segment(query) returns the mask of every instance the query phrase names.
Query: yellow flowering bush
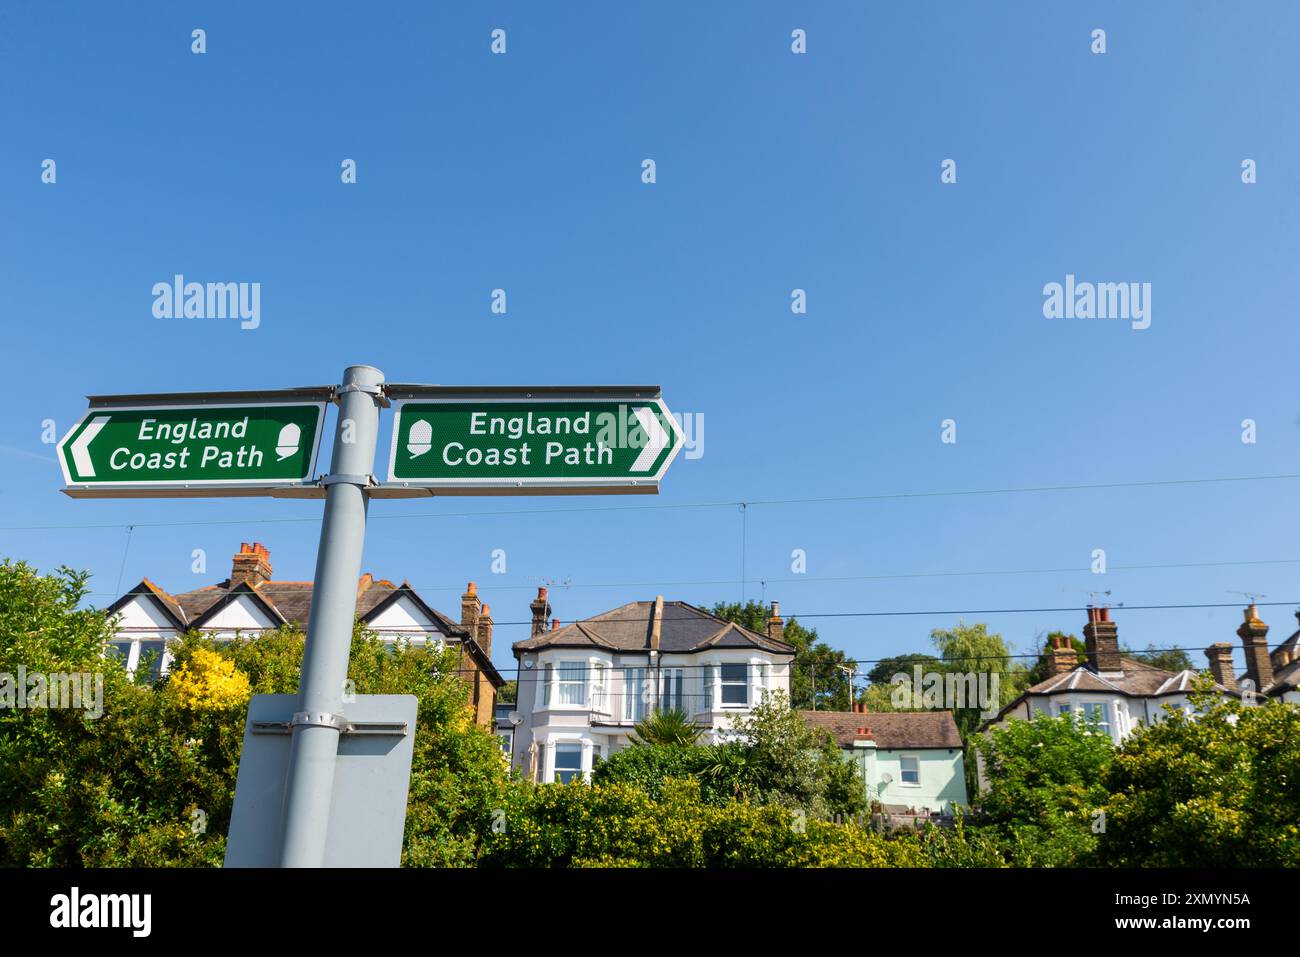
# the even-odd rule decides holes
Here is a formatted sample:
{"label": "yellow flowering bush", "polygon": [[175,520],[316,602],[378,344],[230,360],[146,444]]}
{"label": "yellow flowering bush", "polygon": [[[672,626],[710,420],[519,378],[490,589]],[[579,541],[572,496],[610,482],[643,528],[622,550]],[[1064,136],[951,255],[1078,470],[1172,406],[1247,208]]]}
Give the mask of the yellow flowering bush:
{"label": "yellow flowering bush", "polygon": [[177,705],[184,709],[198,711],[223,710],[245,704],[250,697],[250,683],[248,677],[236,667],[234,662],[211,650],[200,648],[195,650],[187,661],[173,672],[168,683],[168,694]]}

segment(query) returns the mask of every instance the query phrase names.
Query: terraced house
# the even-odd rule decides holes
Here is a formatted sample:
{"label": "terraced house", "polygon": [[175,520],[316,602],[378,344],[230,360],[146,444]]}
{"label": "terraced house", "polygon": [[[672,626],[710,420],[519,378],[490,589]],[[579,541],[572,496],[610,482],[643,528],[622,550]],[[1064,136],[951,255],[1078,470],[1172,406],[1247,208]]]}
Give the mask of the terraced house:
{"label": "terraced house", "polygon": [[756,633],[682,601],[637,601],[563,627],[552,616],[546,588],[541,588],[532,606],[531,636],[512,645],[519,664],[518,695],[511,739],[512,762],[534,781],[563,782],[590,775],[594,761],[626,747],[634,724],[655,710],[683,710],[703,731],[702,742],[725,740],[736,717],[751,710],[768,690],[788,693],[795,648],[782,639],[784,624],[775,601],[766,634]]}
{"label": "terraced house", "polygon": [[[106,609],[118,619],[112,649],[132,674],[146,668],[156,676],[167,673],[172,662],[168,642],[191,630],[221,639],[232,640],[274,631],[286,625],[305,630],[311,612],[312,582],[273,580],[269,551],[260,543],[243,543],[233,558],[229,578],[198,589],[172,594],[145,578]],[[459,670],[471,684],[471,699],[478,723],[491,726],[496,692],[504,682],[490,660],[493,623],[488,605],[482,603],[472,582],[461,597],[461,617],[459,623],[431,607],[406,581],[398,585],[365,573],[357,585],[357,617],[366,627],[384,641],[418,646],[432,642],[459,648]]]}

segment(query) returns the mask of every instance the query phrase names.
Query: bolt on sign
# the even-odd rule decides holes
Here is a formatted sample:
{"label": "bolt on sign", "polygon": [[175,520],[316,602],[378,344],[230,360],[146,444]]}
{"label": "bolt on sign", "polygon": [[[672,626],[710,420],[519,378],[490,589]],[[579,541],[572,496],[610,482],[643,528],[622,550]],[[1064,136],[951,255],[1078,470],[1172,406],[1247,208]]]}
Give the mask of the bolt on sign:
{"label": "bolt on sign", "polygon": [[386,391],[396,399],[388,479],[380,494],[396,496],[408,488],[415,494],[589,494],[595,492],[652,493],[683,443],[682,433],[655,387],[587,387],[479,388],[393,385]]}
{"label": "bolt on sign", "polygon": [[[58,454],[69,496],[80,497],[259,495],[308,483],[313,479],[324,416],[325,401],[281,402],[263,393],[251,401],[223,401],[217,393],[208,397],[213,401],[189,404],[122,402],[106,397],[92,397],[90,409],[59,443]],[[140,400],[152,397],[136,396],[117,399]]]}

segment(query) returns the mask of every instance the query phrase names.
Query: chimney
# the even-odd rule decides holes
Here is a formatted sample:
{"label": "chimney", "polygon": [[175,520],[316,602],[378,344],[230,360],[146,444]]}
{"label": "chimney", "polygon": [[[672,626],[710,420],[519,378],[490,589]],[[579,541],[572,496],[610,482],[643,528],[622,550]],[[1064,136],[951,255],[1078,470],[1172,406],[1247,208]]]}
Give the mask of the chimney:
{"label": "chimney", "polygon": [[1087,607],[1089,620],[1084,629],[1086,649],[1089,663],[1096,672],[1122,672],[1122,666],[1119,650],[1117,632],[1117,624],[1110,620],[1109,608],[1091,606]]}
{"label": "chimney", "polygon": [[1245,656],[1246,667],[1245,676],[1253,682],[1255,691],[1261,691],[1273,682],[1273,669],[1266,638],[1269,627],[1259,619],[1256,605],[1252,602],[1244,612],[1244,621],[1236,633],[1242,640]]}
{"label": "chimney", "polygon": [[1213,678],[1219,684],[1231,690],[1236,690],[1236,680],[1234,675],[1232,657],[1233,645],[1229,642],[1221,642],[1210,645],[1204,652],[1209,661],[1209,669]]}
{"label": "chimney", "polygon": [[363,594],[373,585],[374,580],[372,573],[366,572],[361,577],[358,583],[357,592],[357,599],[360,599]]}
{"label": "chimney", "polygon": [[247,582],[250,586],[255,588],[262,583],[270,580],[272,573],[268,550],[260,543],[241,543],[240,552],[233,557],[230,584],[232,588],[241,582]]}
{"label": "chimney", "polygon": [[538,588],[537,597],[530,605],[532,617],[530,637],[536,637],[545,632],[547,619],[550,615],[551,609],[548,599],[548,588],[543,586]]}
{"label": "chimney", "polygon": [[784,627],[784,622],[780,615],[779,606],[779,602],[775,600],[771,602],[771,612],[767,624],[767,636],[774,640],[783,641]]}
{"label": "chimney", "polygon": [[474,640],[478,640],[478,627],[481,603],[477,593],[475,582],[468,582],[467,591],[461,596],[462,610],[460,623]]}
{"label": "chimney", "polygon": [[1047,672],[1049,677],[1065,674],[1074,670],[1079,664],[1077,655],[1068,636],[1052,636],[1050,639],[1051,647],[1048,652],[1047,659]]}
{"label": "chimney", "polygon": [[490,605],[484,602],[479,622],[478,643],[486,655],[490,657],[493,627],[493,621],[490,612]]}
{"label": "chimney", "polygon": [[557,617],[552,619],[551,631],[555,631],[559,630],[560,626],[560,619]]}

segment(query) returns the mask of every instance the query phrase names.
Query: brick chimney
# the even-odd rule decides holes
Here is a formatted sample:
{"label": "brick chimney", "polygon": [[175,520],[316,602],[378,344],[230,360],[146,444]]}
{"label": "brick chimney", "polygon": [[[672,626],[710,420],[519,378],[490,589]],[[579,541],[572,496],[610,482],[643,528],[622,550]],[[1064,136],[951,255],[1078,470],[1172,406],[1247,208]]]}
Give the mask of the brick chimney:
{"label": "brick chimney", "polygon": [[255,588],[262,583],[270,580],[272,573],[268,550],[260,543],[241,543],[240,552],[233,557],[230,584],[232,588],[241,582],[247,582],[250,586]]}
{"label": "brick chimney", "polygon": [[532,616],[530,637],[536,637],[545,632],[548,618],[551,613],[551,607],[548,600],[548,588],[543,586],[538,588],[537,597],[530,605]]}
{"label": "brick chimney", "polygon": [[1236,690],[1236,681],[1234,673],[1232,659],[1233,645],[1229,642],[1220,642],[1211,645],[1204,651],[1209,662],[1209,669],[1214,680],[1218,683],[1231,690]]}
{"label": "brick chimney", "polygon": [[358,600],[374,583],[373,575],[367,571],[359,579],[356,596]]}
{"label": "brick chimney", "polygon": [[493,620],[491,616],[489,604],[483,603],[479,623],[478,643],[486,655],[490,655],[493,629]]}
{"label": "brick chimney", "polygon": [[784,622],[780,614],[779,605],[778,601],[773,600],[771,603],[771,610],[767,625],[767,636],[771,639],[779,641],[783,641],[784,627]]}
{"label": "brick chimney", "polygon": [[1056,635],[1050,637],[1050,647],[1047,657],[1047,672],[1049,677],[1069,673],[1079,665],[1078,656],[1069,637]]}
{"label": "brick chimney", "polygon": [[560,619],[557,617],[552,619],[551,631],[558,631],[560,627]]}
{"label": "brick chimney", "polygon": [[1256,605],[1252,602],[1244,612],[1244,621],[1236,633],[1242,640],[1245,655],[1246,669],[1245,676],[1253,681],[1255,691],[1261,691],[1273,682],[1273,669],[1266,638],[1269,627],[1259,619]]}
{"label": "brick chimney", "polygon": [[1084,628],[1086,650],[1090,665],[1098,672],[1121,672],[1122,668],[1117,635],[1117,624],[1110,620],[1109,608],[1088,606],[1088,622]]}
{"label": "brick chimney", "polygon": [[474,640],[478,640],[478,630],[481,602],[477,594],[476,584],[470,581],[467,585],[467,590],[461,597],[462,610],[460,623]]}

